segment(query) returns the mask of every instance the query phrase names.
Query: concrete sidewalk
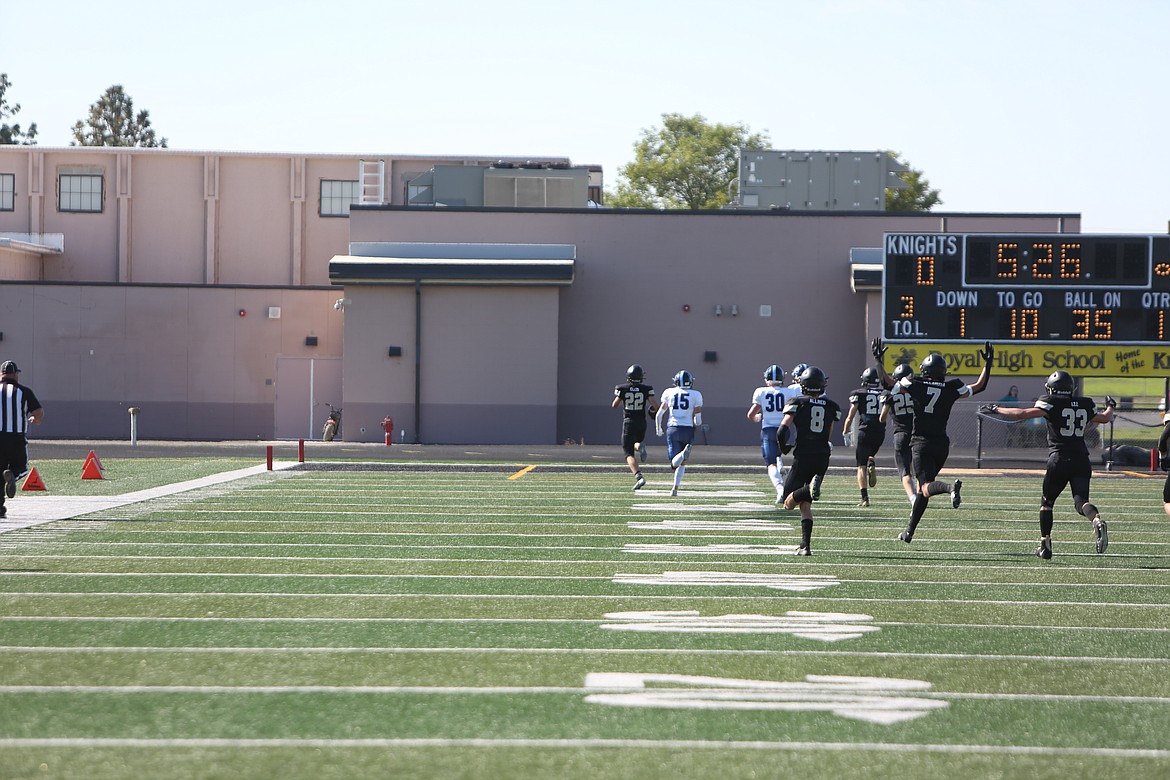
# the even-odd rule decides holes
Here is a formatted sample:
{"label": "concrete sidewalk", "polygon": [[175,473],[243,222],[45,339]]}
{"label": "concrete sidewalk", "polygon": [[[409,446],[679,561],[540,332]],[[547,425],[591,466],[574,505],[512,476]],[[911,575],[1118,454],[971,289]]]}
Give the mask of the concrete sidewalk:
{"label": "concrete sidewalk", "polygon": [[[11,516],[0,520],[0,533],[54,521],[68,519],[95,512],[118,507],[223,483],[266,472],[267,463],[178,483],[118,495],[93,497],[41,495],[23,500],[9,499],[6,503]],[[293,467],[295,463],[274,464],[274,470]]]}

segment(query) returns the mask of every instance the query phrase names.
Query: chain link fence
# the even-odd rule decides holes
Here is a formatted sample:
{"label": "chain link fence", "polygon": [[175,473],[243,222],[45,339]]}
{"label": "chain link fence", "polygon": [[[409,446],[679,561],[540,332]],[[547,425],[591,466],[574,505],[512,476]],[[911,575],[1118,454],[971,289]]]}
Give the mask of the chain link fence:
{"label": "chain link fence", "polygon": [[[1047,424],[1043,418],[1019,421],[1008,420],[998,416],[978,413],[978,407],[989,402],[976,399],[966,399],[956,403],[951,416],[949,430],[952,451],[968,451],[973,453],[977,467],[1042,467],[1048,457]],[[1116,411],[1113,423],[1106,425],[1090,425],[1085,437],[1094,466],[1106,469],[1150,469],[1150,450],[1156,448],[1161,432],[1164,411],[1154,406],[1137,406],[1123,402]],[[1021,402],[1020,406],[1031,406],[1029,402]]]}

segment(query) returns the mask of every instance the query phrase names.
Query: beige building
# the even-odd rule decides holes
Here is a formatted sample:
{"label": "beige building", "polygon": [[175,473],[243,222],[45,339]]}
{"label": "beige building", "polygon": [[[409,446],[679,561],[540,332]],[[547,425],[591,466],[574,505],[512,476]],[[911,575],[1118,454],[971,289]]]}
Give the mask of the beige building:
{"label": "beige building", "polygon": [[[630,362],[642,363],[659,392],[678,369],[692,370],[704,395],[709,443],[755,443],[758,432],[742,418],[764,366],[815,361],[834,379],[829,395],[847,393],[868,357],[867,334],[876,331],[876,293],[854,292],[850,250],[880,246],[883,231],[1079,232],[1078,215],[825,213],[768,211],[632,212],[561,205],[580,201],[581,183],[565,180],[569,160],[514,161],[514,175],[491,159],[394,156],[363,159],[355,156],[197,152],[155,149],[5,147],[0,152],[0,355],[17,361],[48,410],[37,436],[124,439],[129,432],[128,407],[140,407],[139,436],[150,439],[289,439],[318,436],[329,403],[344,407],[342,437],[379,442],[383,416],[392,415],[409,442],[616,442],[619,423],[609,405],[612,389]],[[445,181],[468,182],[449,166],[475,167],[484,190],[463,200],[433,190]],[[373,170],[380,194],[355,207]],[[596,200],[600,185],[590,170],[587,200]]]}

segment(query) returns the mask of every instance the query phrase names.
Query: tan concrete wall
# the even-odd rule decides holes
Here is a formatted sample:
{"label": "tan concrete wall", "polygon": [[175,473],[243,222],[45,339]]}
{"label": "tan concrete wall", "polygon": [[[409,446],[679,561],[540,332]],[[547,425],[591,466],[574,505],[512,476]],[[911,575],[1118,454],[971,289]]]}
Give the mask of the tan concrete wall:
{"label": "tan concrete wall", "polygon": [[[808,215],[762,213],[624,213],[608,211],[487,213],[452,209],[388,209],[355,213],[350,222],[353,241],[567,243],[577,246],[577,279],[560,293],[556,396],[558,418],[554,440],[618,441],[621,416],[609,408],[613,388],[630,363],[641,362],[659,395],[679,369],[691,370],[704,397],[704,419],[710,444],[752,444],[758,441],[758,429],[743,417],[766,366],[778,362],[788,371],[797,361],[818,364],[831,377],[829,395],[841,403],[871,360],[868,345],[874,320],[867,312],[867,296],[851,292],[850,248],[881,246],[883,231],[939,231],[940,215]],[[968,215],[949,220],[952,231],[1051,232],[1060,229],[1055,216]],[[523,382],[502,361],[477,383],[490,387],[517,387]],[[475,334],[476,319],[455,308],[446,326],[451,333]],[[347,364],[356,337],[347,329]],[[717,353],[716,362],[703,362],[708,350]],[[1063,229],[1078,231],[1078,221],[1069,220]],[[771,306],[772,316],[761,316],[761,306]],[[434,361],[424,343],[424,363]],[[714,315],[715,304],[723,306],[723,316]]]}
{"label": "tan concrete wall", "polygon": [[[2,354],[22,365],[22,380],[33,388],[46,408],[46,419],[35,435],[51,437],[126,437],[130,428],[126,408],[140,406],[140,437],[163,439],[270,439],[274,430],[273,408],[277,359],[283,356],[336,356],[341,354],[342,318],[333,308],[334,290],[271,290],[246,288],[115,285],[97,286],[13,283],[0,285],[0,311],[4,311]],[[267,317],[269,306],[281,307],[280,320]],[[318,335],[318,347],[305,346],[306,335]]]}
{"label": "tan concrete wall", "polygon": [[[500,443],[555,442],[556,430],[559,292],[557,288],[479,287],[422,286],[418,300],[421,307],[421,365],[416,368],[416,296],[414,286],[346,287],[346,355],[343,378],[348,438],[355,439],[366,426],[368,435],[359,440],[381,440],[380,421],[387,415],[394,417],[397,431],[407,430],[408,442],[419,436],[428,443],[469,443],[490,441]],[[416,369],[419,373],[421,401],[417,416],[414,407]],[[389,346],[402,347],[402,357],[388,357]]]}

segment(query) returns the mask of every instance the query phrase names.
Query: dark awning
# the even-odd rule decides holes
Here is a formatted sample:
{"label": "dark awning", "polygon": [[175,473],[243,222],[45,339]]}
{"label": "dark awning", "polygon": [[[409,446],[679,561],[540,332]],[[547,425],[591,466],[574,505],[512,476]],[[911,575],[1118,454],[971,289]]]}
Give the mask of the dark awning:
{"label": "dark awning", "polygon": [[329,263],[329,278],[333,284],[368,284],[397,285],[417,283],[455,285],[512,285],[567,286],[573,283],[575,263],[575,246],[559,244],[441,244],[377,242],[351,245],[349,255],[334,256]]}

